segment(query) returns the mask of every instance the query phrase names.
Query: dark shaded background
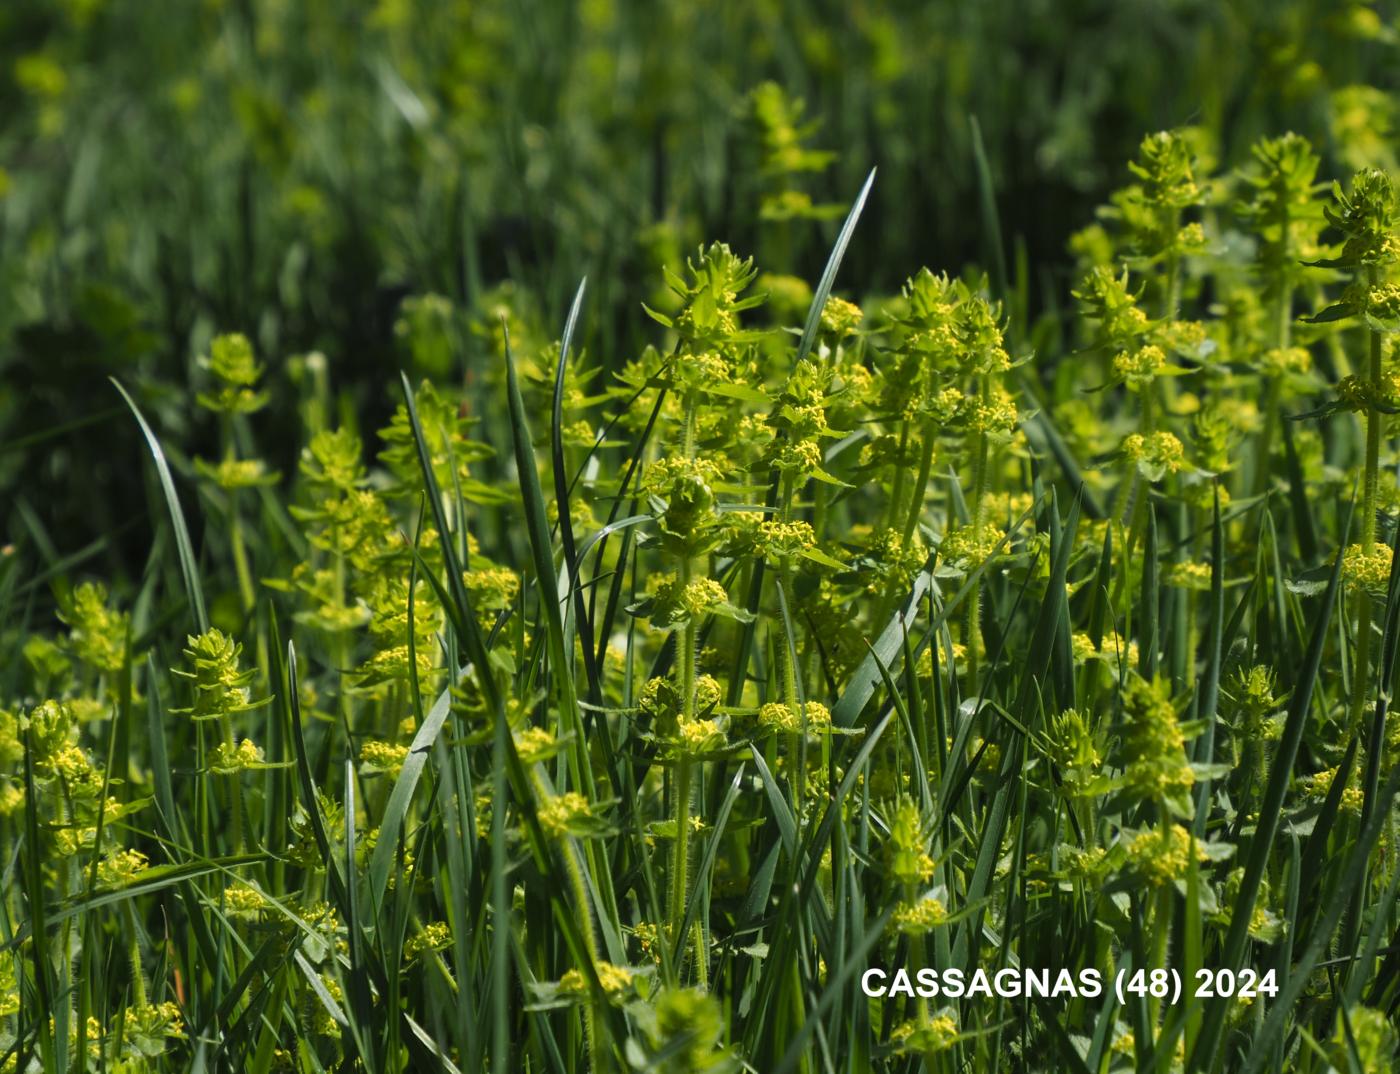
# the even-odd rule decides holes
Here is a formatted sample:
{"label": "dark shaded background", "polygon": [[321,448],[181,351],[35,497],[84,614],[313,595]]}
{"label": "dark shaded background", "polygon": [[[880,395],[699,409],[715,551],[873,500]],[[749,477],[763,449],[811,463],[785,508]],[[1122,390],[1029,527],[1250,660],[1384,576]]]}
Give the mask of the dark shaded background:
{"label": "dark shaded background", "polygon": [[[1066,238],[1088,222],[1146,131],[1198,124],[1221,163],[1239,164],[1256,136],[1296,128],[1323,148],[1332,175],[1364,162],[1393,166],[1394,12],[1390,6],[1268,0],[987,0],[953,3],[462,0],[189,0],[11,0],[0,8],[0,507],[9,540],[32,546],[51,564],[85,547],[96,570],[115,575],[138,568],[146,553],[149,468],[107,376],[135,385],[158,426],[182,445],[213,444],[214,429],[187,401],[192,364],[213,331],[246,331],[269,364],[273,406],[259,418],[259,442],[273,465],[290,472],[300,446],[281,430],[298,402],[293,354],[323,350],[345,414],[372,430],[393,407],[396,370],[413,362],[392,331],[404,297],[432,292],[450,299],[457,378],[489,360],[491,312],[504,300],[527,322],[555,326],[580,276],[592,280],[586,346],[603,366],[622,363],[654,336],[639,308],[656,290],[660,269],[704,239],[723,238],[773,272],[816,277],[836,227],[830,220],[764,220],[763,200],[784,184],[844,207],[871,166],[880,167],[877,186],[842,272],[841,289],[860,297],[894,290],[915,268],[994,263],[979,204],[971,118],[980,124],[1010,265],[1028,315],[1051,315],[1070,283]],[[748,95],[764,80],[775,80],[819,124],[802,143],[836,154],[828,168],[785,178],[768,174]]]}

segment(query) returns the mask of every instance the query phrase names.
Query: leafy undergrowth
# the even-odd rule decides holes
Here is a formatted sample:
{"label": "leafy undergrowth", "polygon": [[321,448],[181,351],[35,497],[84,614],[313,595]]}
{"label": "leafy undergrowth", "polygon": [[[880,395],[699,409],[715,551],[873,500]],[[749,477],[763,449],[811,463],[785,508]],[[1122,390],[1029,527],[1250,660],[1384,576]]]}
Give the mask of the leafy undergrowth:
{"label": "leafy undergrowth", "polygon": [[[870,184],[855,204],[816,292],[711,244],[675,271],[651,348],[611,374],[572,343],[587,300],[582,287],[559,340],[509,309],[495,333],[496,361],[456,386],[404,380],[388,427],[363,433],[333,395],[334,363],[303,360],[301,459],[279,475],[255,451],[268,392],[294,389],[236,333],[213,339],[190,395],[222,435],[217,458],[187,457],[126,398],[148,438],[153,546],[144,576],[120,593],[81,577],[81,558],[37,570],[25,547],[4,553],[0,827],[4,886],[0,1008],[4,1070],[1012,1071],[1389,1069],[1394,1049],[1397,736],[1387,713],[1400,626],[1391,441],[1400,388],[1391,335],[1400,324],[1395,196],[1384,174],[1364,171],[1328,193],[1302,138],[1266,140],[1238,173],[1211,173],[1185,131],[1150,136],[1100,222],[1078,235],[1074,313],[1027,330],[1002,315],[1004,284],[919,271],[899,296],[857,306],[829,293]],[[865,969],[1097,969],[1110,984],[1097,997],[864,996]],[[1183,997],[1116,992],[1116,972],[1172,967],[1186,979]],[[1195,996],[1198,967],[1267,980],[1254,996]]]}

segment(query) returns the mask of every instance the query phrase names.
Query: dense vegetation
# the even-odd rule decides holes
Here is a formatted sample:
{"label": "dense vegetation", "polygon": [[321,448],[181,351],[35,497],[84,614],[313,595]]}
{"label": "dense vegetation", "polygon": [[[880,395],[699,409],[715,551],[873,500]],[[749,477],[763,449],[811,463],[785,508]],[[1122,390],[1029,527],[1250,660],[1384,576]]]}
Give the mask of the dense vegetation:
{"label": "dense vegetation", "polygon": [[[841,27],[763,3],[701,19],[691,4],[658,4],[645,32],[625,5],[380,5],[361,23],[336,3],[152,6],[73,1],[0,14],[11,61],[0,243],[5,543],[0,559],[0,1070],[1059,1071],[1389,1071],[1400,995],[1399,732],[1388,711],[1399,647],[1400,217],[1388,87],[1359,82],[1393,56],[1397,29],[1369,7],[1182,5],[1095,26],[1089,4],[1018,16],[1012,6],[843,14]],[[864,996],[865,969],[1100,969],[1102,996]],[[1255,995],[1196,996],[1198,968],[1260,978]],[[1013,105],[999,63],[1034,44],[1022,88],[1055,87]],[[1174,67],[1141,44],[1149,23],[1190,59]],[[1179,1001],[1157,988],[1164,967],[1185,977]],[[1116,972],[1148,971],[1120,998]]]}

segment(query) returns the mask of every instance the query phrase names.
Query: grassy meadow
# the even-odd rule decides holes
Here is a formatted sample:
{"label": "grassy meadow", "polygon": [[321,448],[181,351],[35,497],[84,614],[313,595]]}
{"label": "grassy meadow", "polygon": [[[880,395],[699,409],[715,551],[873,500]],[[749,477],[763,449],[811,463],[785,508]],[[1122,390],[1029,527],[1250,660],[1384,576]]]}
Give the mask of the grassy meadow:
{"label": "grassy meadow", "polygon": [[[1400,721],[1389,711],[1400,652],[1400,92],[1393,4],[1237,2],[903,4],[200,0],[166,8],[122,0],[17,0],[0,17],[0,1072],[603,1072],[825,1074],[1391,1072],[1400,1046]],[[1103,982],[1076,994],[980,994],[951,987],[960,974],[1010,981],[1063,970]],[[897,974],[944,985],[866,993]]]}

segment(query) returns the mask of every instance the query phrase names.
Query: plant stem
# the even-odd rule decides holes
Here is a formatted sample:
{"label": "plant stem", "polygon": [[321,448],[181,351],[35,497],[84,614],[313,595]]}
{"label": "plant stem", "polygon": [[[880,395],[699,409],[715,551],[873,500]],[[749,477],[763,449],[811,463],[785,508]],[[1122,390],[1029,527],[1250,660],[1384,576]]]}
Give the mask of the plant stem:
{"label": "plant stem", "polygon": [[[242,853],[244,849],[244,838],[242,808],[241,777],[237,771],[229,776],[229,806],[232,813],[232,826],[231,831],[235,853]],[[219,721],[221,727],[223,741],[232,752],[236,747],[236,742],[232,727],[232,721],[226,716]]]}
{"label": "plant stem", "polygon": [[[971,689],[976,690],[979,672],[980,616],[980,581],[972,585],[968,598],[963,627],[963,633],[968,665],[968,682]],[[973,464],[973,483],[970,510],[970,524],[974,530],[980,529],[983,518],[982,503],[988,482],[989,439],[984,429],[977,434]],[[978,395],[985,406],[990,401],[990,384],[988,378],[982,377]]]}
{"label": "plant stem", "polygon": [[137,920],[135,908],[132,902],[127,901],[129,924],[131,931],[128,953],[135,1001],[135,1006],[143,1007],[148,1005],[148,997],[139,950]]}
{"label": "plant stem", "polygon": [[902,421],[901,426],[900,438],[896,459],[894,480],[888,505],[889,524],[894,525],[903,498],[905,479],[904,453],[907,449],[909,434],[909,421]]}
{"label": "plant stem", "polygon": [[246,615],[252,613],[256,600],[251,571],[246,550],[238,507],[238,497],[236,491],[230,491],[229,510],[229,537],[243,611]]}
{"label": "plant stem", "polygon": [[[1283,380],[1279,374],[1266,374],[1263,419],[1264,423],[1257,446],[1253,483],[1255,495],[1265,492],[1268,485],[1273,439],[1277,428],[1279,403]],[[1280,280],[1275,336],[1276,346],[1282,351],[1289,347],[1291,342],[1292,289],[1284,282]]]}
{"label": "plant stem", "polygon": [[[693,769],[694,761],[681,747],[676,766],[674,814],[675,826],[668,931],[671,944],[679,949],[679,933],[684,921],[689,893],[688,862]],[[696,661],[698,622],[691,616],[682,627],[677,656],[682,707],[681,722],[686,725],[695,718]],[[688,459],[695,456],[695,393],[689,393],[684,400],[683,452]],[[693,563],[687,555],[681,558],[680,580],[683,588],[693,580]],[[703,978],[706,970],[698,964],[703,959],[703,937],[697,937],[697,969]],[[682,970],[678,964],[676,974]]]}
{"label": "plant stem", "polygon": [[[1369,404],[1365,412],[1366,445],[1361,512],[1361,532],[1360,547],[1368,555],[1376,543],[1376,515],[1379,484],[1379,450],[1383,416]],[[1366,589],[1357,589],[1357,614],[1356,652],[1349,709],[1348,727],[1356,729],[1362,716],[1370,686],[1373,603]],[[1368,376],[1373,393],[1378,393],[1382,370],[1380,333],[1371,328],[1369,334],[1369,361]],[[1374,268],[1371,272],[1374,285]]]}
{"label": "plant stem", "polygon": [[930,475],[934,452],[934,426],[932,420],[926,421],[921,436],[921,459],[911,501],[901,534],[901,547],[907,544],[917,527]]}
{"label": "plant stem", "polygon": [[[573,893],[574,900],[585,917],[583,933],[589,959],[596,969],[600,957],[591,914],[589,910],[590,903],[577,850],[567,836],[562,839],[563,854]],[[594,996],[588,1002],[585,1023],[591,1071],[595,1074],[605,1069],[603,1046],[603,1029],[599,1012],[600,997]]]}

